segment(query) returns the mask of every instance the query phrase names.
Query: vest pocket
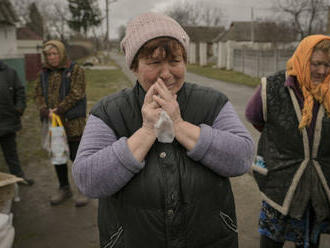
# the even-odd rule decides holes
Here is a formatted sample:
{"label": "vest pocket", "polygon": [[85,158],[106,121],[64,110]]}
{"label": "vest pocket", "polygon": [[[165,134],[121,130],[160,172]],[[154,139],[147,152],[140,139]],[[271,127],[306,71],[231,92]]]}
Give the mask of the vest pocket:
{"label": "vest pocket", "polygon": [[237,225],[231,218],[231,217],[220,210],[219,213],[220,218],[227,228],[232,231],[236,233],[238,233]]}
{"label": "vest pocket", "polygon": [[118,248],[123,246],[120,246],[120,239],[122,235],[123,231],[123,229],[121,225],[114,234],[112,234],[108,242],[106,242],[106,244],[101,248]]}

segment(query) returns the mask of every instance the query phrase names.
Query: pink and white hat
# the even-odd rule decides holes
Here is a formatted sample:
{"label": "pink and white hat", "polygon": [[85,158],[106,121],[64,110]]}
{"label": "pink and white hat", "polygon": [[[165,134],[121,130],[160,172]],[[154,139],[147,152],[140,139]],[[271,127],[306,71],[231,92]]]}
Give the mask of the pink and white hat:
{"label": "pink and white hat", "polygon": [[134,58],[138,52],[141,47],[147,42],[155,38],[162,37],[170,37],[174,38],[180,42],[183,46],[187,55],[188,55],[189,37],[182,27],[175,20],[168,16],[158,13],[149,12],[140,15],[135,18],[128,23],[126,30],[126,34],[121,43],[121,48],[124,53],[126,57],[126,62],[129,68],[130,68]]}

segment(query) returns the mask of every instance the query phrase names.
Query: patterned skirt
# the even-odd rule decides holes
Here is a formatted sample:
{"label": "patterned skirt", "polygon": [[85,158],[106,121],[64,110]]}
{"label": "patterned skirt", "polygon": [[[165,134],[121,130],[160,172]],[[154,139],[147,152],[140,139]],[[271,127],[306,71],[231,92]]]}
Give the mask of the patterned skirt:
{"label": "patterned skirt", "polygon": [[325,221],[321,223],[315,223],[315,219],[313,217],[313,212],[311,208],[307,209],[302,220],[294,219],[287,215],[282,214],[265,202],[263,200],[260,216],[259,222],[259,226],[258,230],[261,235],[264,235],[275,241],[280,242],[290,241],[295,242],[297,246],[301,246],[308,247],[310,243],[316,244],[318,241],[321,233],[330,233],[330,221]]}

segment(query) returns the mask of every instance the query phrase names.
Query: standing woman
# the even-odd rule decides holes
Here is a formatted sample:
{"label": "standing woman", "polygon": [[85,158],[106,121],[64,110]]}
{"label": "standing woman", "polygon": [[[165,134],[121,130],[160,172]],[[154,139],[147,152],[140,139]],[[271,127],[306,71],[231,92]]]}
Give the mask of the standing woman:
{"label": "standing woman", "polygon": [[[67,135],[70,152],[70,159],[74,161],[81,138],[86,122],[86,95],[85,91],[86,85],[84,71],[80,66],[69,60],[64,46],[62,42],[56,40],[52,40],[45,43],[43,47],[43,54],[45,63],[36,84],[35,95],[35,101],[39,109],[41,120],[50,119],[53,113],[59,115],[63,123]],[[59,182],[59,190],[51,197],[50,202],[53,206],[60,204],[71,197],[72,193],[69,185],[68,174],[68,168],[67,164],[55,165],[56,172]],[[87,205],[88,199],[79,193],[76,199],[76,207]]]}
{"label": "standing woman", "polygon": [[261,85],[250,100],[246,109],[246,117],[261,133],[258,146],[258,164],[264,164],[262,170],[256,166],[254,174],[263,198],[262,208],[259,223],[259,231],[261,235],[261,248],[282,247],[286,239],[295,242],[296,247],[318,247],[320,234],[330,232],[330,88],[330,37],[323,35],[311,35],[302,40],[287,64],[287,71],[263,79]]}
{"label": "standing woman", "polygon": [[[134,72],[137,78],[135,86],[104,98],[96,104],[90,114],[73,168],[73,176],[80,190],[90,197],[99,198],[99,216],[98,221],[101,247],[123,247],[127,248],[158,247],[213,248],[217,247],[238,248],[237,229],[234,200],[229,177],[242,175],[248,170],[251,164],[254,152],[253,140],[239,119],[232,105],[225,95],[213,89],[185,82],[185,76],[189,38],[187,34],[176,21],[165,15],[153,13],[146,13],[137,17],[128,24],[125,37],[121,43],[128,67]],[[157,140],[156,133],[160,116],[165,118],[164,128],[176,138],[163,143]]]}

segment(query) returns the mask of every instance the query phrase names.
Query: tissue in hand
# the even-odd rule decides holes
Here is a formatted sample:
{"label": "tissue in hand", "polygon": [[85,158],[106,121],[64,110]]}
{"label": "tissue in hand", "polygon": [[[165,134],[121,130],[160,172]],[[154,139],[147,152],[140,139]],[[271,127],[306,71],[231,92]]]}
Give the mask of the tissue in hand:
{"label": "tissue in hand", "polygon": [[174,131],[173,122],[165,110],[162,110],[160,114],[160,117],[154,127],[155,127],[156,135],[159,142],[164,143],[172,143],[174,139],[175,136]]}

